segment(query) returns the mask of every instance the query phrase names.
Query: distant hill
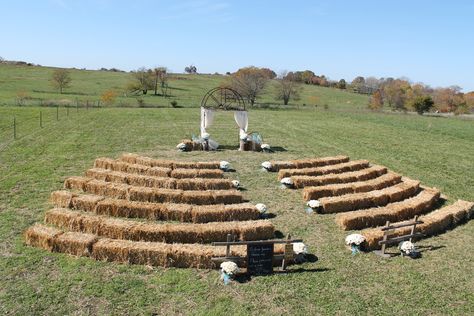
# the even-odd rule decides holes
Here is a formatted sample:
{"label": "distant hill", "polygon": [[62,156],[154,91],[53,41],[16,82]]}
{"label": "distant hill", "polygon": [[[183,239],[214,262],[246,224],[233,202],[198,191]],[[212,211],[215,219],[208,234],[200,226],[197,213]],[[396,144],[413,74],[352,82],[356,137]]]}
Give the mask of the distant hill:
{"label": "distant hill", "polygon": [[[149,92],[146,96],[127,95],[125,87],[132,79],[131,74],[126,72],[97,70],[91,70],[69,69],[72,77],[71,87],[65,90],[63,94],[56,93],[50,82],[51,75],[55,68],[51,67],[45,67],[29,64],[22,64],[2,63],[0,67],[0,105],[15,105],[19,104],[32,106],[45,105],[73,105],[77,102],[84,102],[88,101],[92,104],[97,102],[105,91],[112,90],[116,92],[118,96],[113,106],[120,106],[135,107],[139,106],[137,98],[143,99],[142,106],[151,107],[169,107],[172,100],[178,101],[178,106],[185,107],[198,107],[204,94],[210,89],[220,85],[226,81],[227,76],[223,75],[185,74],[172,74],[169,82],[170,88],[168,92],[172,95],[168,98],[156,96]],[[291,100],[289,107],[316,106],[322,107],[327,104],[331,108],[355,108],[359,109],[366,108],[368,97],[343,90],[309,85],[302,85],[301,99],[297,101]],[[259,107],[283,107],[281,101],[275,100],[272,82],[270,82],[262,96],[257,101]]]}

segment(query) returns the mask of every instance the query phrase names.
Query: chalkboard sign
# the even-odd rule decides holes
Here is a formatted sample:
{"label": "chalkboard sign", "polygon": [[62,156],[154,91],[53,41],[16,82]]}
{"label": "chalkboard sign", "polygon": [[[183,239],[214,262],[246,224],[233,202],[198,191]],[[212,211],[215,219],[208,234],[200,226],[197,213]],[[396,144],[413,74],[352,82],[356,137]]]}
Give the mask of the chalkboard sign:
{"label": "chalkboard sign", "polygon": [[247,270],[248,274],[253,275],[267,275],[273,273],[273,265],[274,243],[265,243],[263,244],[247,244]]}

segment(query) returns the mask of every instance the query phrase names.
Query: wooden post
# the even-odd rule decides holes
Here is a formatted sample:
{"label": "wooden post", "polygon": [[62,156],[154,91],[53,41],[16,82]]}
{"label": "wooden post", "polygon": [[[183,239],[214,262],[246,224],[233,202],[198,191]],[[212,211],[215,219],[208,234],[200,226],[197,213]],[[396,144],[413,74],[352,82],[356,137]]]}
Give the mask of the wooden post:
{"label": "wooden post", "polygon": [[[228,244],[226,246],[226,257],[230,257],[230,244]],[[232,240],[232,236],[231,234],[227,234],[227,242],[230,243]]]}
{"label": "wooden post", "polygon": [[285,271],[289,260],[293,257],[293,247],[291,243],[291,238],[290,234],[287,234],[287,239],[284,250],[284,254],[282,262],[281,270]]}
{"label": "wooden post", "polygon": [[[384,243],[383,243],[381,251],[382,255],[386,254],[385,253],[387,237],[388,237],[388,232],[390,231],[386,230],[385,229],[383,239]],[[386,226],[387,228],[390,224],[390,221],[386,221]]]}
{"label": "wooden post", "polygon": [[40,111],[39,121],[40,125],[40,129],[41,128],[43,127],[42,120],[42,111]]}
{"label": "wooden post", "polygon": [[13,134],[15,140],[16,138],[16,133],[17,135],[16,130],[16,117],[14,117],[13,122]]}
{"label": "wooden post", "polygon": [[66,107],[67,112],[67,116],[69,116],[69,107]]}
{"label": "wooden post", "polygon": [[59,119],[59,104],[57,107],[57,111],[56,116],[57,122]]}
{"label": "wooden post", "polygon": [[88,110],[89,106],[89,102],[87,99],[86,104],[86,110]]}
{"label": "wooden post", "polygon": [[[411,229],[411,231],[410,235],[412,235],[413,236],[415,232],[417,224],[418,215],[415,215],[414,218],[414,223]],[[409,241],[412,242],[413,237],[410,237]]]}
{"label": "wooden post", "polygon": [[78,112],[78,102],[79,104],[77,97],[76,99],[76,112]]}

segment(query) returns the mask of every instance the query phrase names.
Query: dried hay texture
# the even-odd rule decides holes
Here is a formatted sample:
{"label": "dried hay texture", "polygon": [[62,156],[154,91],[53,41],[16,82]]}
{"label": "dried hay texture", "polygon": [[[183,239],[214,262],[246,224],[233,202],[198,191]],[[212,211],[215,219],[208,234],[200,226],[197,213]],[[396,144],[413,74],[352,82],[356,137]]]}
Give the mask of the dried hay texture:
{"label": "dried hay texture", "polygon": [[134,186],[138,186],[173,189],[190,190],[225,190],[233,188],[232,181],[228,179],[209,179],[201,178],[191,179],[187,178],[183,179],[178,179],[167,177],[159,177],[133,174],[97,168],[93,168],[86,171],[86,176],[100,181],[128,184]]}
{"label": "dried hay texture", "polygon": [[71,192],[65,190],[61,190],[59,191],[53,191],[51,194],[50,198],[50,202],[54,205],[58,207],[64,208],[68,208],[71,207],[72,199],[77,196],[77,195]]}
{"label": "dried hay texture", "polygon": [[45,222],[67,230],[92,234],[104,237],[116,239],[125,239],[137,241],[147,241],[173,243],[177,242],[182,243],[208,243],[218,241],[225,241],[228,234],[236,235],[239,240],[253,240],[268,239],[274,237],[274,227],[272,223],[266,220],[234,222],[217,222],[202,224],[165,224],[147,223],[111,218],[83,213],[66,209],[53,209],[46,212],[45,218]]}
{"label": "dried hay texture", "polygon": [[128,163],[123,161],[114,160],[109,158],[97,158],[94,164],[94,168],[99,169],[105,169],[113,171],[123,172],[135,174],[162,177],[170,177],[171,168],[157,167],[151,167],[143,165],[137,164]]}
{"label": "dried hay texture", "polygon": [[381,176],[370,180],[348,183],[332,184],[323,186],[315,187],[307,187],[304,189],[303,196],[305,200],[317,200],[323,197],[337,196],[347,194],[367,192],[375,190],[379,190],[389,186],[391,186],[401,182],[402,177],[394,172],[389,172]]}
{"label": "dried hay texture", "polygon": [[98,241],[98,236],[91,234],[87,234],[75,232],[66,232],[61,234],[54,239],[54,246],[52,251],[55,252],[65,253],[77,256],[89,256],[92,252],[92,247],[94,243]]}
{"label": "dried hay texture", "polygon": [[321,176],[292,176],[293,186],[296,188],[305,188],[304,196],[309,195],[315,189],[317,189],[312,187],[322,186],[332,184],[348,183],[369,180],[380,176],[387,173],[387,168],[382,166],[375,165],[368,168],[357,171],[349,172],[338,174],[329,174]]}
{"label": "dried hay texture", "polygon": [[174,169],[180,168],[199,169],[220,169],[220,161],[198,162],[194,162],[178,161],[162,159],[155,159],[150,157],[142,156],[134,154],[124,154],[118,159],[127,163],[138,164],[143,165],[151,167],[164,167]]}
{"label": "dried hay texture", "polygon": [[376,190],[368,192],[342,195],[343,196],[330,197],[326,197],[319,199],[321,206],[321,213],[335,213],[344,212],[373,207],[382,206],[392,202],[396,202],[412,196],[418,192],[420,182],[418,181],[408,179],[404,179],[404,181],[393,186],[380,190]]}
{"label": "dried hay texture", "polygon": [[35,224],[27,229],[24,235],[25,241],[27,245],[52,251],[54,247],[54,239],[58,236],[63,233],[61,230],[55,228],[49,227],[39,224]]}
{"label": "dried hay texture", "polygon": [[125,184],[120,184],[102,181],[93,179],[93,180],[87,182],[83,191],[96,195],[100,195],[110,197],[121,199],[127,199],[129,186]]}
{"label": "dried hay texture", "polygon": [[355,171],[369,167],[369,161],[365,160],[357,160],[338,164],[325,166],[321,167],[308,168],[298,169],[282,169],[278,172],[278,176],[279,180],[280,180],[286,177],[290,177],[299,175],[314,176],[319,176],[327,174],[334,174],[352,171]]}
{"label": "dried hay texture", "polygon": [[213,179],[223,178],[223,176],[224,172],[222,170],[218,169],[173,169],[171,172],[171,177],[179,179],[192,178],[215,178]]}
{"label": "dried hay texture", "polygon": [[93,195],[79,195],[73,194],[67,191],[57,191],[52,193],[52,202],[55,207],[60,208],[68,208],[85,211],[107,216],[131,218],[143,218],[153,220],[201,223],[228,221],[238,221],[255,220],[260,218],[260,213],[253,204],[247,203],[203,205],[204,206],[186,204],[166,203],[156,203],[140,202],[109,198]]}
{"label": "dried hay texture", "polygon": [[[424,223],[417,225],[416,232],[423,233],[427,237],[441,233],[462,223],[470,219],[474,211],[474,203],[460,200],[459,200],[453,204],[434,211],[418,218]],[[361,233],[365,238],[365,249],[370,250],[380,249],[382,247],[377,243],[383,239],[383,232],[380,227],[363,230]],[[411,227],[403,227],[393,231],[390,235],[391,238],[409,234],[411,230]],[[408,221],[393,223],[394,225],[398,224],[407,223]]]}
{"label": "dried hay texture", "polygon": [[85,187],[88,181],[93,180],[90,178],[82,177],[78,176],[74,176],[66,179],[64,183],[64,188],[66,189],[84,191],[85,189]]}
{"label": "dried hay texture", "polygon": [[388,204],[385,207],[373,208],[337,214],[335,220],[338,225],[345,230],[353,230],[384,225],[388,221],[393,222],[400,221],[412,218],[416,215],[424,214],[432,209],[440,197],[440,192],[436,189],[425,189],[415,196],[411,198],[398,202]]}
{"label": "dried hay texture", "polygon": [[272,165],[272,171],[278,171],[281,169],[289,169],[310,168],[319,167],[329,165],[343,163],[349,161],[349,157],[345,156],[337,156],[333,157],[327,157],[317,158],[305,159],[286,161],[270,161]]}

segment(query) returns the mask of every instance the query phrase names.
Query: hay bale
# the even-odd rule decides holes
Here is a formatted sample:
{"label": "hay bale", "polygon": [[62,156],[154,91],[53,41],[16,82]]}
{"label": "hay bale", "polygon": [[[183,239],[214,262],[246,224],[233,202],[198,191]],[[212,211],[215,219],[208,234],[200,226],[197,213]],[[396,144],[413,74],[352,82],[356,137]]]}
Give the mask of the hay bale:
{"label": "hay bale", "polygon": [[228,179],[201,179],[176,179],[176,188],[183,190],[228,190],[233,189],[232,181]]}
{"label": "hay bale", "polygon": [[254,205],[249,203],[241,203],[239,204],[234,204],[228,205],[220,204],[216,205],[196,206],[192,206],[192,222],[197,223],[217,222],[232,221],[240,221],[255,220],[260,218],[260,213]]}
{"label": "hay bale", "polygon": [[127,199],[129,186],[125,184],[106,182],[94,179],[87,182],[83,191],[86,192],[91,193],[95,195],[99,195],[116,198],[121,199]]}
{"label": "hay bale", "polygon": [[134,202],[125,200],[113,199],[108,198],[101,201],[97,204],[96,210],[96,214],[116,217],[137,218],[144,218],[152,220],[162,220],[163,207],[161,204],[140,202]]}
{"label": "hay bale", "polygon": [[93,195],[79,195],[73,197],[71,202],[71,206],[70,206],[72,209],[81,210],[89,212],[95,212],[97,206],[99,202],[103,200],[104,198],[103,196]]}
{"label": "hay bale", "polygon": [[233,204],[242,203],[243,201],[243,197],[240,191],[234,190],[223,190],[221,191],[218,190],[214,191],[210,191],[212,194],[214,199],[214,203],[212,204]]}
{"label": "hay bale", "polygon": [[425,189],[417,195],[413,197],[399,202],[391,203],[383,207],[373,208],[337,214],[335,220],[338,225],[345,230],[349,230],[362,229],[368,227],[372,227],[384,225],[386,221],[395,222],[412,218],[416,215],[420,215],[425,213],[430,210],[436,203],[439,198],[440,194],[439,190],[435,189]]}
{"label": "hay bale", "polygon": [[223,171],[218,169],[174,169],[170,172],[171,177],[179,179],[192,178],[223,178]]}
{"label": "hay bale", "polygon": [[[427,214],[418,219],[424,223],[417,225],[416,231],[422,233],[426,237],[438,234],[443,232],[450,228],[452,228],[464,221],[469,220],[469,215],[474,208],[474,203],[460,200],[451,205],[442,208]],[[383,232],[379,227],[364,230],[360,233],[365,236],[365,248],[368,250],[372,250],[382,248],[378,243],[383,237]],[[396,237],[409,234],[412,227],[403,227],[395,230],[391,233],[390,237]],[[392,224],[396,225],[409,222],[407,220],[402,222],[392,223]]]}
{"label": "hay bale", "polygon": [[369,161],[365,160],[357,160],[338,164],[325,166],[321,167],[305,168],[299,169],[279,169],[278,176],[279,180],[288,177],[300,175],[314,176],[318,176],[327,174],[340,173],[351,171],[355,171],[369,167]]}
{"label": "hay bale", "polygon": [[51,194],[50,198],[50,202],[54,205],[58,207],[65,208],[69,208],[71,205],[72,199],[77,195],[75,194],[65,190],[61,190],[59,191],[53,191]]}
{"label": "hay bale", "polygon": [[357,171],[341,173],[342,174],[330,174],[319,176],[292,176],[291,179],[295,188],[303,188],[310,187],[305,191],[308,196],[313,189],[312,187],[327,185],[332,184],[348,183],[360,181],[364,181],[375,178],[384,174],[388,172],[386,167],[374,165],[374,166]]}
{"label": "hay bale", "polygon": [[85,176],[91,178],[97,179],[98,180],[107,181],[107,179],[109,175],[112,171],[107,169],[95,168],[91,168],[93,169],[89,169],[85,172]]}
{"label": "hay bale", "polygon": [[64,188],[66,189],[73,190],[84,191],[86,184],[92,179],[90,178],[82,177],[78,176],[74,176],[66,179],[64,183]]}
{"label": "hay bale", "polygon": [[397,174],[392,172],[387,172],[389,173],[380,176],[374,179],[363,181],[347,183],[343,183],[333,184],[315,187],[305,187],[303,194],[304,200],[316,200],[322,197],[337,196],[347,194],[367,192],[375,190],[379,190],[396,184],[401,181],[401,176]]}
{"label": "hay bale", "polygon": [[137,154],[131,153],[125,153],[121,155],[119,159],[120,160],[124,162],[131,163],[131,164],[135,164],[138,157],[141,157]]}
{"label": "hay bale", "polygon": [[90,256],[92,252],[92,247],[94,243],[98,241],[98,236],[91,234],[87,234],[75,232],[66,232],[61,234],[55,238],[54,243],[53,252],[57,252],[69,254],[77,256]]}
{"label": "hay bale", "polygon": [[132,201],[150,202],[157,203],[165,203],[177,201],[180,201],[184,191],[180,190],[163,189],[140,187],[132,187],[132,185],[129,189],[129,199]]}
{"label": "hay bale", "polygon": [[395,202],[413,196],[419,189],[419,181],[409,180],[411,179],[405,179],[404,181],[390,187],[378,190],[362,193],[346,194],[346,195],[331,197],[326,197],[319,199],[322,213],[334,213],[351,211],[370,207],[383,206],[391,202]]}
{"label": "hay bale", "polygon": [[171,168],[159,167],[150,167],[146,172],[145,174],[150,176],[161,177],[170,177],[172,169]]}
{"label": "hay bale", "polygon": [[272,165],[272,171],[278,171],[281,169],[290,169],[309,168],[318,167],[335,164],[343,163],[349,161],[349,157],[345,156],[337,156],[333,157],[324,157],[320,158],[304,159],[288,161],[269,161]]}
{"label": "hay bale", "polygon": [[115,162],[115,160],[110,158],[100,157],[102,158],[97,158],[94,163],[94,168],[99,168],[103,169],[114,170]]}
{"label": "hay bale", "polygon": [[183,191],[182,195],[178,199],[172,200],[178,203],[192,204],[201,205],[215,204],[215,200],[214,197],[213,192],[209,191]]}
{"label": "hay bale", "polygon": [[161,177],[149,176],[129,174],[127,177],[127,184],[135,186],[140,186],[156,188],[160,188],[175,189],[177,188],[176,184],[176,180],[168,177]]}
{"label": "hay bale", "polygon": [[35,224],[27,229],[24,234],[25,239],[25,243],[30,246],[45,249],[52,252],[54,245],[54,239],[63,233],[61,230],[51,227],[46,226],[39,224]]}

